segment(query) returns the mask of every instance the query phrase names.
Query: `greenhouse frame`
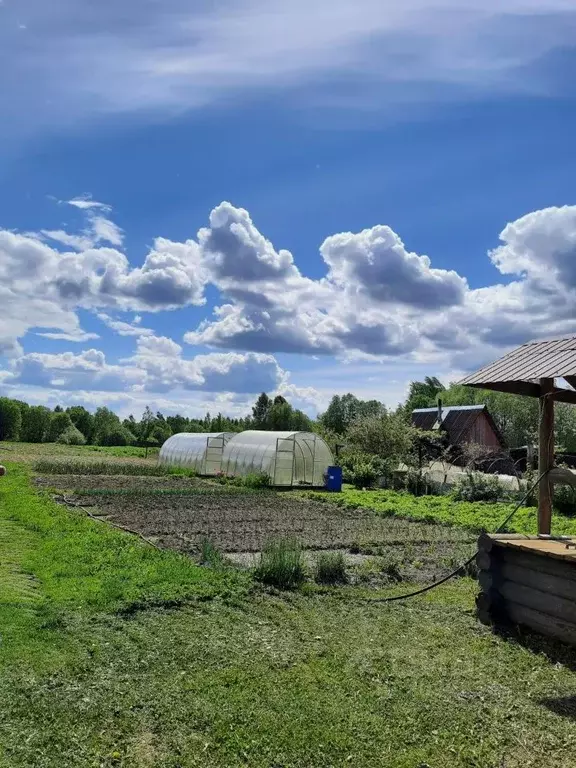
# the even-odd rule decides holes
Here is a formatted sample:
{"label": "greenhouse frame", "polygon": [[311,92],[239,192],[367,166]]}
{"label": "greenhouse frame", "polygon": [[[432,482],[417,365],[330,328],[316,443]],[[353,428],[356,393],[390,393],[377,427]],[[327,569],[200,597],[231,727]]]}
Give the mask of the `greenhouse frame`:
{"label": "greenhouse frame", "polygon": [[218,433],[179,433],[171,436],[162,446],[159,453],[159,463],[163,465],[170,465],[191,468],[201,475],[213,476],[222,471],[222,459],[225,446],[234,434],[230,432],[220,432]]}
{"label": "greenhouse frame", "polygon": [[241,476],[264,473],[270,477],[270,485],[278,487],[304,486],[313,487],[324,487],[327,468],[335,463],[330,449],[322,438],[312,432],[248,430],[240,433],[183,433],[172,436],[161,447],[159,459],[160,463],[193,468],[201,475],[215,475],[221,473],[232,476]]}

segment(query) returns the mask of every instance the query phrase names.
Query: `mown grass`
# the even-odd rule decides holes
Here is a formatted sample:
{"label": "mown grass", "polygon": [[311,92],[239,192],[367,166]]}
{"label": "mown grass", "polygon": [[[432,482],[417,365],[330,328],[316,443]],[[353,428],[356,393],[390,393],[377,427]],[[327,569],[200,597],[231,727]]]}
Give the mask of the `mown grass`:
{"label": "mown grass", "polygon": [[8,464],[8,473],[0,483],[0,550],[4,570],[10,569],[17,596],[24,577],[36,585],[32,609],[23,613],[25,627],[15,626],[2,614],[6,609],[12,616],[14,606],[13,587],[7,593],[3,579],[0,595],[0,624],[3,642],[0,646],[0,656],[18,654],[20,644],[27,644],[21,630],[33,632],[43,625],[45,611],[54,613],[80,610],[88,612],[127,610],[134,606],[172,604],[198,598],[203,599],[245,588],[246,581],[238,574],[218,574],[201,569],[188,558],[171,552],[160,552],[134,537],[92,520],[80,511],[66,510],[31,488],[28,469]]}
{"label": "mown grass", "polygon": [[[417,497],[410,494],[390,490],[362,491],[345,487],[341,494],[311,491],[302,493],[307,498],[323,501],[352,509],[360,508],[372,510],[379,515],[400,517],[415,520],[463,527],[475,533],[496,531],[516,505],[511,503],[459,502],[447,496],[425,496]],[[537,524],[536,509],[532,507],[520,507],[506,527],[506,532],[537,534]],[[571,518],[555,512],[553,516],[552,533],[560,535],[576,535],[576,518]]]}
{"label": "mown grass", "polygon": [[[494,635],[476,622],[473,613],[474,582],[464,578],[407,603],[377,604],[363,599],[378,595],[349,586],[307,594],[297,591],[277,596],[249,590],[241,574],[204,569],[169,552],[157,552],[132,538],[57,505],[31,489],[27,471],[12,466],[0,483],[0,562],[10,563],[11,588],[0,582],[0,701],[0,766],[10,768],[117,768],[279,768],[382,768],[489,768],[493,766],[555,768],[572,765],[576,738],[573,698],[576,683],[571,652],[531,637],[537,651]],[[404,584],[380,594],[405,591]]]}

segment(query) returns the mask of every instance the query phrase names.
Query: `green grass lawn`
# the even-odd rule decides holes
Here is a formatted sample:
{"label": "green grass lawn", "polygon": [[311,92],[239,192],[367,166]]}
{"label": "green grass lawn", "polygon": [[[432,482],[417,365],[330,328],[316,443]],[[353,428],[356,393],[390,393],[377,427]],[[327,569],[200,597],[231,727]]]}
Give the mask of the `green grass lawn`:
{"label": "green grass lawn", "polygon": [[477,623],[473,610],[474,582],[462,578],[413,601],[385,605],[362,599],[367,590],[350,588],[275,594],[255,587],[246,573],[205,569],[175,554],[153,550],[131,536],[57,505],[31,488],[27,469],[10,465],[8,475],[0,480],[0,767],[66,768],[80,766],[307,768],[343,766],[362,768],[476,768],[573,766],[576,743],[575,704],[576,676],[569,667],[575,655],[541,639],[536,652],[514,641],[502,639]]}
{"label": "green grass lawn", "polygon": [[[32,443],[0,441],[0,464],[8,461],[25,462],[34,462],[40,459],[48,459],[53,460],[73,458],[89,461],[100,461],[110,457],[115,459],[134,458],[144,459],[146,455],[146,448],[127,446],[110,447],[100,446],[71,446],[54,443]],[[149,448],[147,458],[151,462],[156,463],[159,451],[157,448]]]}
{"label": "green grass lawn", "polygon": [[[346,485],[341,493],[319,492],[303,492],[306,497],[354,508],[363,508],[372,510],[381,515],[401,517],[429,522],[460,526],[478,533],[485,531],[491,532],[496,531],[516,505],[511,503],[462,502],[453,500],[450,496],[420,496],[389,490],[356,490]],[[507,532],[511,532],[537,534],[537,512],[535,507],[521,507],[506,528]],[[576,535],[576,519],[554,512],[551,532],[558,535]]]}

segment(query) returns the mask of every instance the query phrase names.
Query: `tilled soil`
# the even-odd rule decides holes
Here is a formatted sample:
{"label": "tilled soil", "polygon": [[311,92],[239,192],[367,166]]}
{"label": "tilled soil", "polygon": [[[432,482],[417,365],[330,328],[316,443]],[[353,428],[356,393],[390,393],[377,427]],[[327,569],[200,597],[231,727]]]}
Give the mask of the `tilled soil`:
{"label": "tilled soil", "polygon": [[273,539],[293,537],[307,550],[306,560],[312,568],[316,558],[315,550],[343,551],[353,574],[353,580],[373,585],[396,579],[425,582],[445,575],[470,556],[474,547],[474,536],[465,530],[389,517],[382,517],[366,509],[341,509],[331,504],[274,492],[248,492],[196,478],[137,476],[60,475],[37,478],[39,486],[69,491],[58,498],[74,505],[93,505],[90,513],[138,533],[162,547],[197,556],[205,539],[240,565],[252,565],[260,551]]}

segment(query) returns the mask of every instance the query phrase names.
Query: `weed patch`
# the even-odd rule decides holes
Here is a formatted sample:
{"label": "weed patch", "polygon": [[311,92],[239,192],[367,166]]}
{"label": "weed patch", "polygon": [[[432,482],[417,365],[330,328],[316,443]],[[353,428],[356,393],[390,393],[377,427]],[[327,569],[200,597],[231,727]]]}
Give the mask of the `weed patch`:
{"label": "weed patch", "polygon": [[343,553],[332,553],[326,552],[318,555],[315,566],[315,581],[320,584],[334,585],[346,583],[348,579],[347,575],[345,559]]}
{"label": "weed patch", "polygon": [[303,583],[305,576],[301,545],[294,539],[287,538],[269,542],[261,553],[260,561],[254,572],[255,578],[262,583],[282,589],[295,589]]}

